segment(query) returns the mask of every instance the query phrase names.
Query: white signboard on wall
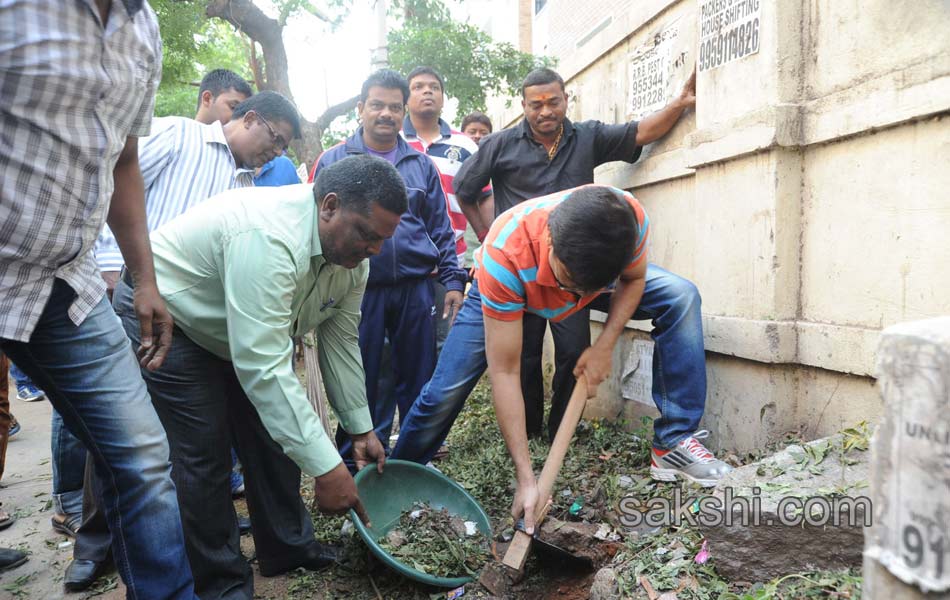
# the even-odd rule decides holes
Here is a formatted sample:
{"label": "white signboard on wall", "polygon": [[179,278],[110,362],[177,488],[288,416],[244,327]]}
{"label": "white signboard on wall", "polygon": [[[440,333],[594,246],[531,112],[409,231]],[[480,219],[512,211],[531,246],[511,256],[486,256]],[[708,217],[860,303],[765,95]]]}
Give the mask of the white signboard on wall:
{"label": "white signboard on wall", "polygon": [[758,52],[760,47],[760,33],[761,25],[760,12],[761,4],[760,0],[706,0],[700,3],[699,50],[698,71],[708,71]]}
{"label": "white signboard on wall", "polygon": [[636,339],[631,342],[622,373],[621,380],[622,395],[624,399],[635,401],[652,407],[655,406],[652,397],[652,384],[653,342],[649,340]]}
{"label": "white signboard on wall", "polygon": [[679,90],[673,89],[674,81],[673,75],[685,62],[687,54],[680,43],[680,25],[678,21],[674,21],[655,34],[648,43],[638,48],[632,53],[629,72],[630,92],[629,119],[640,120],[645,116],[664,107]]}

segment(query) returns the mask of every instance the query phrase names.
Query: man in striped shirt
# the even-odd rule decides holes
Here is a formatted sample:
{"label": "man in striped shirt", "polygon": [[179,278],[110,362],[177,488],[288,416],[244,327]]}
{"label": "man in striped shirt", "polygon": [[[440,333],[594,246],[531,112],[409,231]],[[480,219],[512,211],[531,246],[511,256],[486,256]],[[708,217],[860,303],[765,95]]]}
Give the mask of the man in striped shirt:
{"label": "man in striped shirt", "polygon": [[[447,211],[454,234],[458,264],[465,267],[467,247],[464,237],[467,225],[471,222],[473,229],[483,239],[492,220],[485,222],[479,212],[479,206],[490,206],[494,204],[485,202],[492,193],[489,185],[482,189],[479,205],[471,204],[460,206],[454,192],[454,178],[463,162],[477,152],[477,145],[461,132],[453,129],[440,117],[444,102],[444,81],[440,74],[430,67],[421,66],[412,70],[407,77],[410,92],[401,134],[411,147],[431,158],[436,165],[446,197]],[[441,350],[451,325],[444,307],[445,287],[436,281],[434,285],[436,310],[441,317],[437,320],[436,335],[437,352]]]}
{"label": "man in striped shirt", "polygon": [[[183,117],[167,117],[155,126],[158,133],[143,140],[140,145],[139,160],[145,187],[148,228],[152,231],[210,197],[229,189],[253,185],[253,171],[284,151],[290,140],[300,136],[299,117],[295,108],[287,99],[275,92],[266,91],[250,97],[235,108],[229,121],[223,125],[217,120],[207,124]],[[96,258],[110,291],[115,286],[123,261],[111,230],[105,227],[96,244]]]}
{"label": "man in striped shirt", "polygon": [[[517,487],[512,513],[515,518],[524,517],[527,532],[533,531],[535,506],[547,500],[539,497],[528,448],[521,377],[522,326],[525,315],[535,315],[555,323],[595,303],[608,314],[602,333],[579,357],[573,375],[586,377],[589,397],[594,395],[600,383],[611,373],[611,353],[629,318],[655,320],[658,336],[662,336],[675,320],[699,319],[698,314],[673,315],[669,309],[669,301],[662,287],[647,285],[647,244],[650,228],[646,213],[630,193],[604,186],[587,185],[520,203],[498,217],[475,258],[475,281],[451,331],[433,377],[423,389],[402,424],[399,441],[391,457],[424,463],[430,460],[446,436],[467,397],[487,367],[489,371],[498,423],[516,468]],[[703,469],[729,470],[726,464],[716,461]]]}
{"label": "man in striped shirt", "polygon": [[[145,191],[146,217],[149,231],[153,231],[215,195],[230,189],[253,186],[253,169],[262,165],[285,149],[288,141],[300,135],[299,116],[293,104],[277,92],[260,92],[238,104],[229,116],[225,105],[214,114],[230,119],[224,124],[217,120],[206,123],[182,117],[166,117],[156,124],[155,134],[142,140],[139,149],[139,160]],[[206,556],[194,547],[201,534],[193,534],[204,517],[193,509],[193,501],[183,480],[207,479],[209,474],[201,472],[197,462],[189,462],[179,446],[187,441],[181,430],[182,424],[203,418],[200,408],[162,405],[154,394],[151,401],[156,404],[172,448],[172,477],[178,489],[187,549],[195,577],[195,585],[201,596],[212,597],[217,591],[215,578],[210,576]],[[80,591],[89,587],[107,563],[111,540],[94,495],[88,495],[84,505],[84,519],[77,536],[73,560],[67,572],[66,586],[69,591]],[[124,262],[111,230],[106,226],[96,243],[96,259],[110,295],[119,279]],[[87,470],[84,489],[96,489],[92,472]]]}

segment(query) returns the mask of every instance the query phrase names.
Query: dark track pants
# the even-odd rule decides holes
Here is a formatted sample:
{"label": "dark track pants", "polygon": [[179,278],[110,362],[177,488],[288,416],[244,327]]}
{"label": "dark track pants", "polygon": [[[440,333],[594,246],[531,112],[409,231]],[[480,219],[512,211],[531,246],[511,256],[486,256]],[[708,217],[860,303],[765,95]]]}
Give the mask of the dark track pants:
{"label": "dark track pants", "polygon": [[[434,292],[432,279],[425,278],[405,281],[391,286],[373,286],[367,288],[361,305],[362,315],[359,331],[359,341],[367,385],[367,397],[376,433],[387,452],[397,405],[402,419],[434,371],[436,361]],[[392,383],[384,386],[379,385],[384,342],[387,337],[391,348]],[[351,443],[349,437],[342,429],[338,428],[336,438],[340,453],[349,467],[353,468]]]}

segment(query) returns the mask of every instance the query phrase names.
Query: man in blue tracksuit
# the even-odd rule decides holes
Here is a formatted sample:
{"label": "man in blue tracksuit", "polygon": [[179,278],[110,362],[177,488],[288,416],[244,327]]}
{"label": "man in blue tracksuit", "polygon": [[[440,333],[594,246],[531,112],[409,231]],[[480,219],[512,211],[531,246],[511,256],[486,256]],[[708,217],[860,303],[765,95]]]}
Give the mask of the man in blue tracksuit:
{"label": "man in blue tracksuit", "polygon": [[[376,432],[386,450],[397,404],[401,417],[406,414],[425,383],[431,378],[436,361],[435,318],[453,319],[461,304],[466,275],[457,262],[454,236],[446,209],[446,200],[438,171],[431,159],[411,148],[399,135],[409,94],[408,81],[395,71],[384,69],[371,75],[363,84],[357,109],[362,124],[354,135],[324,153],[315,164],[311,179],[323,168],[352,154],[371,154],[392,162],[405,182],[410,204],[392,238],[384,242],[378,255],[371,257],[369,276],[362,306],[359,340],[366,377],[368,402]],[[384,342],[387,337],[391,344],[395,398],[380,396],[378,382]],[[447,289],[444,315],[436,315],[433,291],[433,272]],[[352,466],[348,436],[338,431],[337,440],[341,455]]]}

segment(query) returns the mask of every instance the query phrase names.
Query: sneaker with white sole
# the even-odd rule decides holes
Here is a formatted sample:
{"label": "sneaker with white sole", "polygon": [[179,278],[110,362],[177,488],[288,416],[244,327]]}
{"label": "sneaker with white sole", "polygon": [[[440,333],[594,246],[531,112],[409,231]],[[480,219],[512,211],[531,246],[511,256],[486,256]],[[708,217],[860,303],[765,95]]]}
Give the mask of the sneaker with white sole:
{"label": "sneaker with white sole", "polygon": [[30,384],[21,386],[17,386],[17,395],[18,399],[27,402],[39,401],[45,398],[45,393],[34,385]]}
{"label": "sneaker with white sole", "polygon": [[659,449],[654,447],[651,454],[651,475],[653,479],[661,481],[675,481],[679,478],[687,479],[705,487],[714,487],[722,477],[732,470],[731,466],[716,458],[699,440],[708,437],[709,431],[701,430],[679,442],[675,448],[668,450]]}

